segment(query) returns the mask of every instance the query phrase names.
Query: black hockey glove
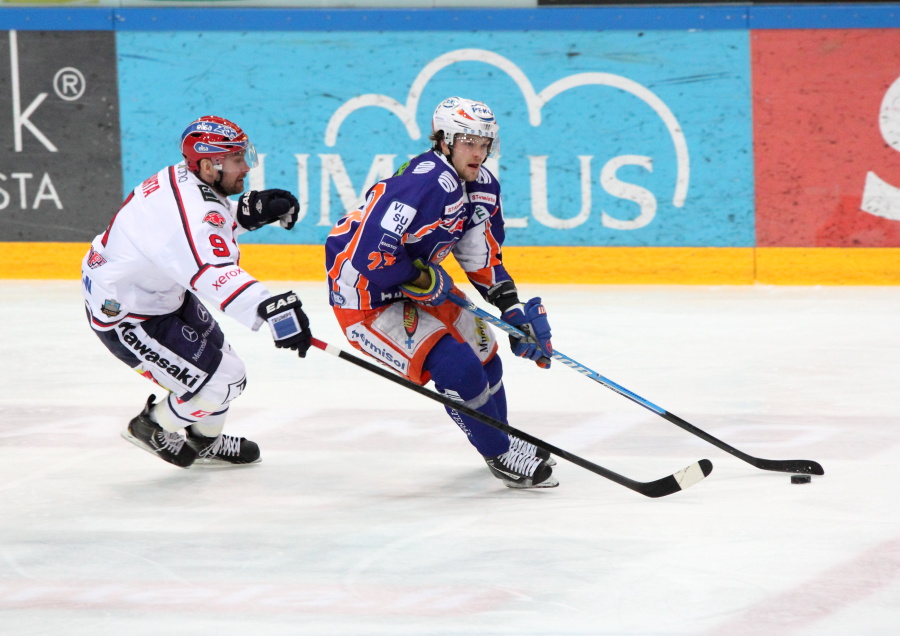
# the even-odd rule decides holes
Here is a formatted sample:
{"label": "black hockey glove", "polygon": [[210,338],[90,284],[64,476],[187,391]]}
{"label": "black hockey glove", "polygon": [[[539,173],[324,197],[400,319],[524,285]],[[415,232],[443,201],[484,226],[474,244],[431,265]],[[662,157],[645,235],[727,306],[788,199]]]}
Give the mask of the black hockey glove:
{"label": "black hockey glove", "polygon": [[261,303],[258,307],[258,315],[268,322],[276,347],[281,348],[288,348],[298,352],[299,357],[304,358],[311,344],[311,335],[308,318],[301,308],[302,304],[298,296],[293,291],[273,296]]}
{"label": "black hockey glove", "polygon": [[269,189],[261,191],[249,191],[242,195],[238,202],[237,221],[244,228],[252,231],[278,220],[284,229],[291,230],[297,220],[299,211],[299,204],[295,196],[288,191],[277,189]]}

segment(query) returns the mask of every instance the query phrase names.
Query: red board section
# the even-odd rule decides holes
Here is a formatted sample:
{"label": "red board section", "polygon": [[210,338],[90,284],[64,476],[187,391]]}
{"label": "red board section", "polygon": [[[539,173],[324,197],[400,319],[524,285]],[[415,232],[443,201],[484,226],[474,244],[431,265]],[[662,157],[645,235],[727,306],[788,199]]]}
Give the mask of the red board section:
{"label": "red board section", "polygon": [[[757,246],[832,247],[900,247],[900,137],[895,133],[900,130],[900,33],[895,29],[837,30],[760,30],[751,32],[757,240]],[[867,211],[862,209],[868,174],[884,184],[878,191],[869,187]]]}

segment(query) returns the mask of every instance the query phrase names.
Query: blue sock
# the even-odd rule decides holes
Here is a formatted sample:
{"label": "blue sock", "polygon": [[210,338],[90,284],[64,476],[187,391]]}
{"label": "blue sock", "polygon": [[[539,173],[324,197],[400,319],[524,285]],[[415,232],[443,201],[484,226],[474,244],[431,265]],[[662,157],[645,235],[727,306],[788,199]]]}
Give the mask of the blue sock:
{"label": "blue sock", "polygon": [[[430,352],[425,361],[424,369],[429,372],[439,392],[460,401],[467,406],[505,423],[505,396],[503,396],[503,412],[501,416],[495,397],[492,393],[488,375],[480,360],[467,344],[457,342],[452,336],[445,335]],[[471,444],[485,457],[494,457],[507,451],[509,447],[509,439],[506,433],[482,423],[449,407],[445,407],[450,416],[468,437]]]}
{"label": "blue sock", "polygon": [[493,400],[498,412],[498,419],[505,423],[508,423],[507,414],[507,404],[504,386],[502,382],[502,376],[503,370],[501,360],[499,355],[495,355],[483,368],[486,374],[490,387],[493,396]]}

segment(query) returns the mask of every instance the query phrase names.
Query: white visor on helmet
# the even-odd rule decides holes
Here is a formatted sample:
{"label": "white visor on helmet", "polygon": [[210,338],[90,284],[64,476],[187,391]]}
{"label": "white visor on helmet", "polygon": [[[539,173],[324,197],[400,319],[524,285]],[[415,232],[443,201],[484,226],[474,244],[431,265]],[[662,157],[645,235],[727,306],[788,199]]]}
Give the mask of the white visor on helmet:
{"label": "white visor on helmet", "polygon": [[259,165],[259,159],[254,145],[246,141],[246,145],[241,149],[234,152],[223,155],[219,155],[211,159],[216,170],[223,171],[223,164],[225,159],[236,156],[242,156],[248,167],[252,169]]}
{"label": "white visor on helmet", "polygon": [[489,137],[464,133],[456,133],[451,140],[447,140],[448,146],[456,147],[463,146],[471,149],[483,150],[488,157],[494,156],[494,147],[496,140]]}

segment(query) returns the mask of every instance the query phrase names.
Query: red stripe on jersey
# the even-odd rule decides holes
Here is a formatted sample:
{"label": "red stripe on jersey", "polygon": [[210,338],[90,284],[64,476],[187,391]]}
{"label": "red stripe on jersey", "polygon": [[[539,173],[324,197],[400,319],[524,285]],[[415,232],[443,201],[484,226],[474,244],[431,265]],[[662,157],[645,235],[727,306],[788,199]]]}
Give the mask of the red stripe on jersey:
{"label": "red stripe on jersey", "polygon": [[168,168],[170,183],[182,223],[185,235],[198,268],[202,268],[204,264],[198,252],[190,230],[190,226],[177,180],[175,172],[175,165]]}
{"label": "red stripe on jersey", "polygon": [[130,202],[134,195],[134,191],[132,191],[124,201],[120,207],[113,216],[101,240],[101,244],[105,247],[107,246],[107,242],[113,225],[120,211]]}
{"label": "red stripe on jersey", "polygon": [[199,271],[189,281],[192,288],[196,291],[197,289],[194,283],[200,277],[210,268],[222,268],[227,267],[238,266],[238,264],[233,262],[226,262],[228,263],[216,264],[215,265],[209,264],[203,265]]}
{"label": "red stripe on jersey", "polygon": [[98,319],[95,316],[91,315],[90,319],[92,324],[101,327],[112,327],[127,319],[136,322],[142,322],[154,316],[129,313],[111,322],[105,322]]}
{"label": "red stripe on jersey", "polygon": [[254,280],[247,283],[238,289],[221,304],[220,309],[225,312],[226,307],[230,304],[242,293],[247,289],[253,285],[258,283],[258,281]]}

